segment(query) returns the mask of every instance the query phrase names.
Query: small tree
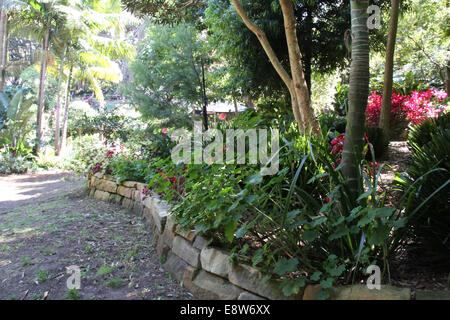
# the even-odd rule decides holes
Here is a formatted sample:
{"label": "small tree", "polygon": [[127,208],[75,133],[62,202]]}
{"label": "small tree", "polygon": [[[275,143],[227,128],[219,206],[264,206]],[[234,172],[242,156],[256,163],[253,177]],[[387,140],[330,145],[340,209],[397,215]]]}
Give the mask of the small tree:
{"label": "small tree", "polygon": [[391,105],[393,82],[393,75],[394,59],[395,45],[397,32],[398,20],[400,5],[400,0],[391,0],[391,10],[387,45],[386,54],[385,71],[383,93],[383,99],[381,108],[380,121],[379,126],[383,131],[384,140],[389,142],[390,128],[389,126],[390,122],[390,117]]}

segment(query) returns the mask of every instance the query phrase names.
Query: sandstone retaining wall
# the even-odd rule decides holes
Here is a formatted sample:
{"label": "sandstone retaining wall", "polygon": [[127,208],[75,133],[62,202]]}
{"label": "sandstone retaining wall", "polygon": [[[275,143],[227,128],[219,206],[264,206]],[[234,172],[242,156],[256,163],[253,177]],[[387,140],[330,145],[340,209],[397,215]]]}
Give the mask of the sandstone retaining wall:
{"label": "sandstone retaining wall", "polygon": [[[152,241],[163,264],[163,268],[174,276],[188,290],[198,299],[251,300],[274,299],[301,299],[308,300],[315,299],[319,286],[309,285],[299,294],[289,297],[283,295],[277,282],[273,280],[262,283],[263,275],[256,269],[247,265],[230,263],[230,253],[208,245],[210,241],[192,231],[185,231],[170,218],[170,205],[156,196],[144,197],[142,192],[145,185],[137,182],[127,181],[120,184],[111,176],[97,173],[88,177],[87,187],[91,196],[99,200],[113,202],[121,205],[135,214],[143,217],[146,226],[152,230]],[[411,290],[407,288],[397,288],[390,286],[383,286],[381,290],[369,290],[364,286],[356,286],[339,287],[333,291],[332,299],[341,300],[347,299],[356,300],[411,300]],[[416,292],[416,299],[424,299],[440,297],[446,299],[450,299],[449,292],[445,290],[441,295],[434,292]]]}

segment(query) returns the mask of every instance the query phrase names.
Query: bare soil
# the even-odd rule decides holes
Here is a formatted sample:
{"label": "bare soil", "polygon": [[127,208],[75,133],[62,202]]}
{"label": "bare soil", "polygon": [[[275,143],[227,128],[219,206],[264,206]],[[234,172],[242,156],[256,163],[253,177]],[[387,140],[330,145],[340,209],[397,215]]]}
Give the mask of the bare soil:
{"label": "bare soil", "polygon": [[[412,288],[413,292],[418,289],[435,290],[450,290],[450,262],[444,263],[435,255],[430,255],[421,248],[411,245],[406,249],[399,253],[395,260],[392,263],[392,267],[391,274],[392,284],[402,287],[407,287]],[[411,154],[406,141],[395,141],[390,143],[387,158],[382,162],[385,166],[381,174],[381,189],[387,193],[387,205],[394,205],[398,200],[401,194],[394,189],[393,180],[396,173],[402,173],[406,171],[411,160]]]}
{"label": "bare soil", "polygon": [[[184,289],[162,269],[159,258],[151,244],[151,235],[140,218],[132,215],[119,206],[90,199],[85,192],[85,180],[66,172],[49,172],[43,174],[0,177],[0,299],[193,299],[192,295]],[[70,276],[66,268],[73,265],[78,266],[81,271],[81,290],[68,290],[67,281]]]}

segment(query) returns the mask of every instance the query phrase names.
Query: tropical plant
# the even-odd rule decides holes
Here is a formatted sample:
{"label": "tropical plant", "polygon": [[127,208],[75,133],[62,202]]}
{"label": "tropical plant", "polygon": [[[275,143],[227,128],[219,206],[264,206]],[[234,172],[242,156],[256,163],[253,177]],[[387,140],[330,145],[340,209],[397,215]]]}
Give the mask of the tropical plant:
{"label": "tropical plant", "polygon": [[6,109],[6,120],[0,128],[0,145],[8,145],[12,155],[16,155],[19,150],[23,148],[24,142],[27,135],[32,129],[30,121],[34,113],[32,107],[35,101],[35,97],[27,89],[22,89],[17,91],[10,101],[0,93],[3,107]]}
{"label": "tropical plant", "polygon": [[342,169],[350,188],[356,197],[358,192],[362,186],[358,184],[358,165],[362,156],[365,119],[364,112],[367,106],[367,101],[369,93],[369,81],[370,77],[369,66],[369,31],[367,26],[368,16],[367,10],[369,5],[369,0],[351,0],[351,32],[352,36],[351,57],[350,81],[349,86],[349,95],[348,120],[346,130],[343,157],[342,161],[343,165]]}
{"label": "tropical plant", "polygon": [[[446,113],[437,118],[425,121],[411,129],[408,142],[412,155],[410,166],[405,174],[397,174],[396,182],[402,191],[409,204],[404,215],[409,218],[410,235],[417,240],[415,244],[425,246],[427,254],[433,252],[436,257],[447,257],[447,262],[450,252],[449,234],[450,226],[450,208],[448,197],[450,190],[450,113]],[[420,205],[422,203],[427,205]]]}

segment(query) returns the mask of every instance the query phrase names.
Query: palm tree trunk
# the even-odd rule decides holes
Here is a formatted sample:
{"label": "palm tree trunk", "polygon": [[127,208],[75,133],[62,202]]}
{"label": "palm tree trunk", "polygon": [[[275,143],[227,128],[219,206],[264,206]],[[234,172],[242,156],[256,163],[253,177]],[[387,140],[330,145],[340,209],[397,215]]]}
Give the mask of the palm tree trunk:
{"label": "palm tree trunk", "polygon": [[[3,61],[2,57],[3,57],[5,51],[4,40],[6,36],[5,22],[6,20],[6,10],[2,8],[0,8],[0,60],[0,69],[1,77],[0,81],[2,85],[4,82],[4,68]],[[1,92],[4,92],[4,86],[0,87]]]}
{"label": "palm tree trunk", "polygon": [[386,54],[385,71],[384,79],[383,98],[380,117],[379,127],[383,130],[383,134],[385,141],[389,141],[390,131],[390,117],[393,81],[393,73],[394,61],[395,45],[397,32],[399,11],[400,5],[400,0],[391,0],[391,8],[389,29]]}
{"label": "palm tree trunk", "polygon": [[6,80],[6,71],[8,60],[9,42],[9,38],[10,36],[8,30],[8,24],[6,20],[5,27],[5,34],[4,51],[2,55],[3,67],[1,71],[1,78],[0,89],[3,93],[5,88]]}
{"label": "palm tree trunk", "polygon": [[349,189],[356,198],[360,188],[358,167],[362,157],[365,119],[365,111],[367,106],[369,91],[369,34],[367,24],[368,16],[367,11],[369,0],[351,0],[351,14],[352,52],[351,62],[349,92],[349,104],[348,119],[343,154],[343,165],[342,172],[348,184]]}
{"label": "palm tree trunk", "polygon": [[61,141],[59,145],[58,155],[59,154],[61,154],[66,146],[67,135],[68,119],[69,113],[70,99],[71,83],[72,79],[73,65],[71,65],[68,78],[67,85],[65,103],[65,109],[62,127],[62,132]]}
{"label": "palm tree trunk", "polygon": [[37,117],[36,148],[36,153],[39,154],[41,153],[41,147],[43,132],[43,122],[42,124],[43,119],[44,107],[45,93],[45,89],[47,70],[47,61],[49,36],[50,30],[47,26],[43,42],[43,50],[41,60],[40,80],[39,89],[39,96]]}
{"label": "palm tree trunk", "polygon": [[65,59],[66,49],[64,49],[64,53],[62,57],[61,57],[59,74],[58,79],[57,89],[58,91],[57,103],[55,115],[56,120],[55,123],[55,152],[56,156],[59,156],[60,144],[60,135],[61,137],[60,128],[60,124],[61,102],[61,86],[62,80],[64,73],[64,63]]}

